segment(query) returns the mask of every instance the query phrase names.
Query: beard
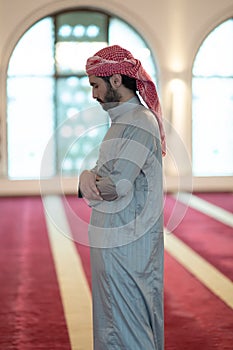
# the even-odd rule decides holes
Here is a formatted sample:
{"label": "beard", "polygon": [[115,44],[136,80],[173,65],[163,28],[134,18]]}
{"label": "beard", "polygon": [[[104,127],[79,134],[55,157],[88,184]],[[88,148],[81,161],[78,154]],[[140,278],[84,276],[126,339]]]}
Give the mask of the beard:
{"label": "beard", "polygon": [[106,111],[119,105],[121,97],[121,95],[115,90],[110,86],[109,86],[106,93],[103,101],[99,101],[101,104],[103,109]]}

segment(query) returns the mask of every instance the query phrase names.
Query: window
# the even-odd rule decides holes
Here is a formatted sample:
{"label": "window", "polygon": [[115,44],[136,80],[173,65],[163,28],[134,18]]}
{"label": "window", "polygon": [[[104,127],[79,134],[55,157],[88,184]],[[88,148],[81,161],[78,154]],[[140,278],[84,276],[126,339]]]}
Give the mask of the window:
{"label": "window", "polygon": [[43,170],[42,177],[47,178],[61,173],[65,176],[76,176],[81,165],[89,168],[95,164],[99,145],[109,126],[109,120],[107,115],[92,98],[88,79],[85,73],[85,65],[86,59],[104,46],[118,44],[128,49],[141,60],[151,76],[155,79],[156,75],[154,63],[151,52],[145,42],[133,28],[120,19],[98,11],[74,10],[44,18],[32,26],[20,39],[13,52],[9,62],[7,84],[7,96],[8,100],[7,117],[8,159],[8,178],[23,179],[29,178],[34,179],[39,178],[41,173],[41,162],[46,153],[46,165]]}
{"label": "window", "polygon": [[197,176],[229,176],[233,175],[233,139],[232,135],[233,131],[233,19],[229,19],[220,25],[211,32],[204,41],[197,54],[193,67],[193,78],[192,83],[193,95],[192,132],[193,166],[193,174]]}

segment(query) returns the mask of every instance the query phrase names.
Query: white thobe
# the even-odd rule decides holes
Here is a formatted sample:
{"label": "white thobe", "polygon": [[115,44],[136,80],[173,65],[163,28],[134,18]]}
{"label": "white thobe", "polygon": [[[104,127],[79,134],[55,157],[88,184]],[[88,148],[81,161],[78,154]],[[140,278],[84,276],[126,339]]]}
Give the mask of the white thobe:
{"label": "white thobe", "polygon": [[163,264],[164,258],[163,235],[163,190],[162,167],[161,144],[158,125],[155,117],[150,110],[143,106],[136,97],[109,110],[111,125],[100,147],[99,156],[96,166],[93,170],[101,179],[96,182],[104,201],[91,201],[92,213],[89,228],[89,234],[91,250],[94,342],[94,350],[162,350],[164,333],[163,316]]}

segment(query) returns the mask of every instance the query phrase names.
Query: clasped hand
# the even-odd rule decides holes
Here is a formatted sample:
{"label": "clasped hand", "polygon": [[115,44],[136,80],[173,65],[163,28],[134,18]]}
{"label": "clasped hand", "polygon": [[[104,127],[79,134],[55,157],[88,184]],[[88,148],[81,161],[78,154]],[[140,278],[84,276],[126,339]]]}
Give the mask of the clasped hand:
{"label": "clasped hand", "polygon": [[79,178],[79,188],[83,196],[84,197],[88,200],[103,200],[98,189],[96,185],[96,181],[98,181],[99,177],[92,172],[88,170],[84,170],[81,174]]}

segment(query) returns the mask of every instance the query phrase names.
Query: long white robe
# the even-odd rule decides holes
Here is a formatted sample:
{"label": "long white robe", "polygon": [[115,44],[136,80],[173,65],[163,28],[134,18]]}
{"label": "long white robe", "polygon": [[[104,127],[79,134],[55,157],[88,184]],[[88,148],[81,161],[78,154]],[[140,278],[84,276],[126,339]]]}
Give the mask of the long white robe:
{"label": "long white robe", "polygon": [[101,145],[97,165],[92,171],[102,178],[96,183],[104,199],[103,201],[91,201],[92,213],[89,228],[89,234],[91,249],[92,284],[93,306],[94,350],[162,350],[164,346],[163,295],[163,262],[164,258],[163,235],[163,189],[161,145],[158,126],[155,116],[146,108],[140,104],[139,100],[135,97],[129,101],[109,110],[111,125]]}

